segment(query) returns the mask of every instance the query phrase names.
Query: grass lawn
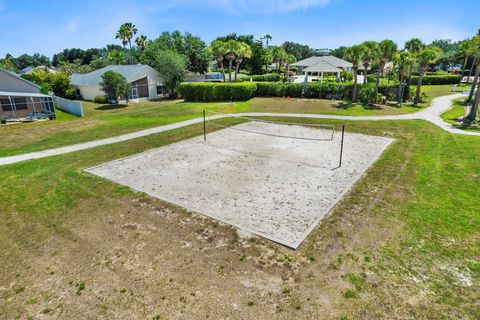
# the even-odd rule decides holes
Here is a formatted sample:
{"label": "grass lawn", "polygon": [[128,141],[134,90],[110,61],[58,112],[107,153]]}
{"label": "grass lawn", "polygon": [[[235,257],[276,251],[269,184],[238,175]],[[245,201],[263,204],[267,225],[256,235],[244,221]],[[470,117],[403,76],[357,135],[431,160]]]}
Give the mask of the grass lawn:
{"label": "grass lawn", "polygon": [[[0,314],[7,318],[21,318],[49,316],[64,318],[198,318],[366,319],[424,319],[477,318],[479,313],[480,279],[480,217],[478,213],[478,195],[480,191],[480,145],[478,137],[452,135],[429,123],[422,121],[346,122],[348,131],[393,137],[397,140],[296,252],[267,241],[238,235],[234,229],[197,216],[156,199],[82,172],[84,168],[202,134],[202,125],[195,125],[133,140],[83,151],[6,166],[0,169],[0,258],[2,262],[0,277]],[[182,120],[184,115],[172,111],[171,118],[162,118],[164,122]],[[155,114],[161,107],[145,107]],[[190,110],[198,111],[201,105],[193,105]],[[233,124],[232,120],[224,119],[225,124]],[[127,110],[113,110],[121,114]]]}
{"label": "grass lawn", "polygon": [[464,102],[465,98],[454,99],[452,109],[442,114],[441,117],[444,121],[453,125],[460,129],[468,131],[480,132],[480,128],[478,127],[468,127],[458,124],[457,120],[461,117],[465,116],[466,110],[465,112]]}
{"label": "grass lawn", "polygon": [[129,104],[127,108],[113,108],[89,102],[83,102],[85,113],[85,118],[78,118],[60,111],[58,113],[58,120],[26,124],[0,126],[0,134],[2,138],[2,146],[0,150],[0,157],[35,151],[103,138],[110,137],[143,129],[199,117],[204,108],[220,112],[287,112],[359,116],[372,115],[388,115],[410,113],[415,112],[428,105],[434,97],[449,94],[452,90],[453,86],[424,86],[423,90],[427,95],[426,102],[415,107],[407,104],[400,108],[395,106],[387,106],[381,109],[377,109],[360,104],[353,104],[340,101],[308,99],[257,98],[244,102],[196,103],[184,103],[180,101],[162,101],[158,102],[150,101]]}

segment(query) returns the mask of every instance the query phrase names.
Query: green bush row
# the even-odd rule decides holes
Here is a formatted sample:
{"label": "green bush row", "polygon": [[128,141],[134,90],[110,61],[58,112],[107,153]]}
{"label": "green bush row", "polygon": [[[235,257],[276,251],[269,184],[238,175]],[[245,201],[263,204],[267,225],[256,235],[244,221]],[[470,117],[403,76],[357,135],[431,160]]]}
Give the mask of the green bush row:
{"label": "green bush row", "polygon": [[283,75],[276,73],[268,73],[270,74],[254,75],[248,75],[239,79],[240,82],[254,81],[255,82],[277,82],[283,80]]}
{"label": "green bush row", "polygon": [[[442,75],[425,75],[422,81],[422,85],[436,85],[455,84],[459,83],[461,78],[461,75],[446,74]],[[368,82],[371,83],[375,83],[376,79],[376,75],[371,74],[367,76]],[[411,81],[411,85],[416,85],[418,81],[418,76],[413,75]],[[409,79],[405,79],[406,82]],[[396,83],[399,80],[395,80]]]}
{"label": "green bush row", "polygon": [[105,96],[95,96],[94,98],[94,102],[100,104],[106,104],[108,102],[108,98]]}
{"label": "green bush row", "polygon": [[[451,84],[455,84],[459,83],[461,79],[461,75],[425,75],[422,81],[422,85],[440,85]],[[412,76],[412,80],[411,84],[413,85],[417,84],[418,80],[418,76]]]}
{"label": "green bush row", "polygon": [[187,101],[205,102],[214,101],[220,101],[247,100],[253,97],[257,89],[256,82],[230,83],[197,82],[185,82],[180,84],[179,91],[180,96]]}
{"label": "green bush row", "polygon": [[[304,84],[300,83],[296,84],[288,83],[257,83],[257,89],[256,96],[286,97],[307,98],[312,98],[338,100],[349,100],[352,98],[354,85],[353,83],[323,83],[325,84],[314,83]],[[378,91],[389,100],[396,100],[398,90],[398,86],[381,84],[380,83]],[[411,96],[411,91],[409,86],[407,86],[404,91],[404,99],[409,99]],[[359,83],[358,89],[359,93],[363,86]]]}
{"label": "green bush row", "polygon": [[[190,82],[180,84],[179,90],[181,97],[187,101],[195,101],[199,102],[210,101],[222,101],[247,100],[255,96],[262,97],[281,97],[304,98],[311,98],[337,100],[348,100],[352,99],[354,83],[308,83],[310,84],[296,83],[266,82],[222,83],[208,83],[200,82],[194,83]],[[381,84],[379,86],[379,93],[384,96],[389,100],[396,100],[398,90],[398,86]],[[362,92],[362,96],[367,97],[371,96],[370,92],[372,87],[369,83],[368,88],[364,88]],[[411,96],[410,86],[405,88],[404,98],[408,100]],[[359,85],[358,91],[362,90],[362,85]]]}

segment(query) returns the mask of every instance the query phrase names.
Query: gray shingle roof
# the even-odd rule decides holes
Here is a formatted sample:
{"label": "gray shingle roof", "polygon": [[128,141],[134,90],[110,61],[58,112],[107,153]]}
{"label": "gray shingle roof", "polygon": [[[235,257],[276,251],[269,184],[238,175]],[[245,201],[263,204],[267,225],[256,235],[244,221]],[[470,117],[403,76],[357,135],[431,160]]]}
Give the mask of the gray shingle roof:
{"label": "gray shingle roof", "polygon": [[331,64],[324,61],[321,61],[316,64],[303,69],[303,71],[312,72],[340,72],[343,70],[335,66],[331,65]]}
{"label": "gray shingle roof", "polygon": [[37,88],[35,89],[40,89],[40,86],[37,84],[27,80],[23,78],[17,74],[2,68],[0,68],[0,77],[2,76],[1,73],[4,72],[4,73],[16,78],[19,80],[24,82],[27,83],[33,87]]}
{"label": "gray shingle roof", "polygon": [[351,63],[345,60],[338,58],[334,56],[313,56],[306,59],[298,61],[290,65],[293,65],[291,66],[309,67],[317,64],[321,62],[325,62],[333,66],[340,68],[347,68],[352,67]]}
{"label": "gray shingle roof", "polygon": [[128,82],[132,82],[141,78],[143,78],[146,69],[151,68],[150,66],[146,65],[110,65],[103,68],[89,73],[83,74],[78,74],[78,73],[70,75],[71,84],[78,86],[98,86],[101,81],[102,81],[101,77],[105,72],[109,71],[113,71],[122,74],[126,78]]}

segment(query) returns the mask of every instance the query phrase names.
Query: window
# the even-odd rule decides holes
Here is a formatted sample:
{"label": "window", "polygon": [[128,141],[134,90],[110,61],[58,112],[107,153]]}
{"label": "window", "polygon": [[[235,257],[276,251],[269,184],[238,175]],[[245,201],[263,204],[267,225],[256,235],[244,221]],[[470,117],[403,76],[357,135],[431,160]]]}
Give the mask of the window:
{"label": "window", "polygon": [[1,98],[0,101],[0,106],[2,107],[2,111],[12,111],[12,107],[8,98]]}
{"label": "window", "polygon": [[17,97],[12,99],[14,103],[15,109],[16,110],[28,110],[28,106],[26,100],[26,98],[20,97],[21,98]]}
{"label": "window", "polygon": [[161,85],[163,86],[157,86],[157,95],[164,95],[168,94],[168,91],[165,85]]}

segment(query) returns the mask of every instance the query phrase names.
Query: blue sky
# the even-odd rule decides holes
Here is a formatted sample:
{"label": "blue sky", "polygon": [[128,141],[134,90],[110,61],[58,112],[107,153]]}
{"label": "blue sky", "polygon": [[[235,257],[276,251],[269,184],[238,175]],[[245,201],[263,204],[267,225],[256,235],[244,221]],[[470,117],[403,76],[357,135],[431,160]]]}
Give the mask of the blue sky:
{"label": "blue sky", "polygon": [[217,36],[235,32],[242,34],[252,34],[257,38],[267,34],[273,35],[273,44],[280,44],[286,40],[304,43],[316,48],[333,48],[343,45],[350,45],[366,40],[379,40],[391,38],[401,45],[411,37],[419,37],[428,42],[438,38],[464,39],[473,35],[480,26],[479,19],[474,20],[480,8],[480,0],[443,1],[439,0],[407,0],[385,1],[361,0],[157,0],[153,1],[95,0],[62,1],[58,0],[0,0],[0,56],[10,53],[15,55],[38,52],[49,56],[66,48],[80,48],[101,47],[109,43],[120,43],[114,39],[115,31],[121,23],[130,21],[137,25],[140,33],[154,39],[163,31],[188,31],[209,42]]}

